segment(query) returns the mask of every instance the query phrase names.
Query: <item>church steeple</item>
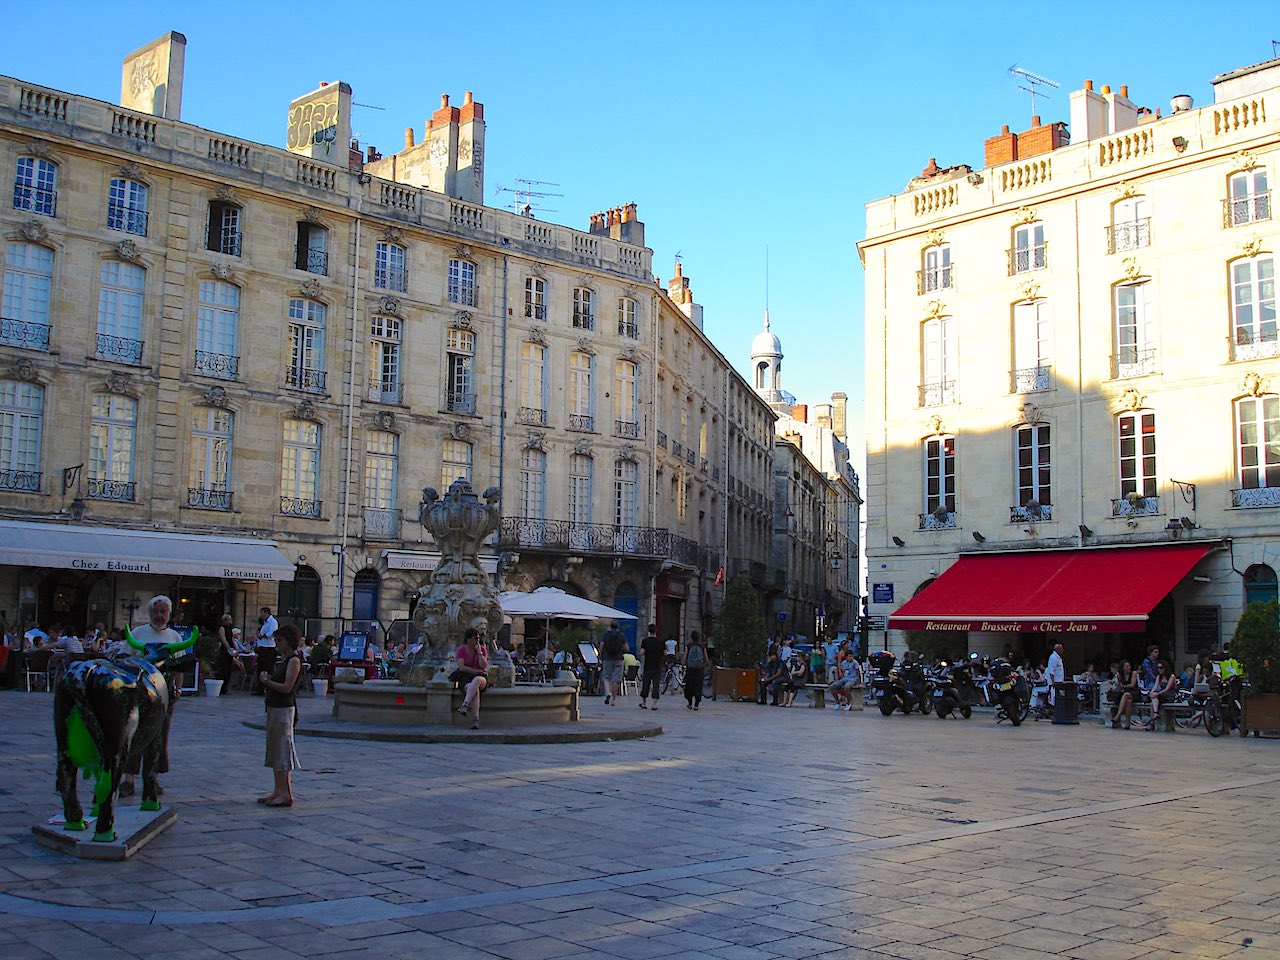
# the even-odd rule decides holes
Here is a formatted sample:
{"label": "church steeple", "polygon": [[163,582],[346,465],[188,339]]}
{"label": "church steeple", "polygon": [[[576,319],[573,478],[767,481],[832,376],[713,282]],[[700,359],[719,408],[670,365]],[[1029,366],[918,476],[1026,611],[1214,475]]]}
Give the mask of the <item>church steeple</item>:
{"label": "church steeple", "polygon": [[751,351],[752,371],[752,384],[757,393],[770,403],[782,399],[781,372],[783,354],[779,338],[772,333],[768,308],[765,308],[763,330],[753,339]]}

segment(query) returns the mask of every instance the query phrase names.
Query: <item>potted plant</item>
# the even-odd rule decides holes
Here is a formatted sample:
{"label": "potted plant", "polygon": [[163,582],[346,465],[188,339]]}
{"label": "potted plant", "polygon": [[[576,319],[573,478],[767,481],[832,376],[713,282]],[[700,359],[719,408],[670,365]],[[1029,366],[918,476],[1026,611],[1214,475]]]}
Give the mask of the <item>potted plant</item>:
{"label": "potted plant", "polygon": [[1242,699],[1243,711],[1240,730],[1243,737],[1251,730],[1257,735],[1261,730],[1280,730],[1280,602],[1272,600],[1265,603],[1256,601],[1249,604],[1238,623],[1231,643],[1230,652],[1243,668],[1248,684]]}
{"label": "potted plant", "polygon": [[215,631],[200,631],[195,647],[195,654],[199,664],[199,674],[203,681],[205,697],[216,697],[220,695],[223,681],[218,679],[219,641]]}
{"label": "potted plant", "polygon": [[564,628],[556,632],[554,639],[556,647],[561,655],[560,661],[556,666],[555,683],[561,684],[571,679],[577,681],[574,666],[580,655],[579,644],[592,642],[591,633],[584,627],[575,625]]}
{"label": "potted plant", "polygon": [[321,637],[309,654],[308,660],[310,665],[314,692],[319,696],[327,695],[328,690],[328,668],[333,655],[332,649],[328,641],[328,634]]}
{"label": "potted plant", "polygon": [[755,701],[758,687],[759,663],[764,657],[766,641],[765,628],[755,591],[746,573],[739,573],[728,585],[712,638],[716,653],[716,665],[713,678],[712,696],[716,699],[721,692],[733,699]]}

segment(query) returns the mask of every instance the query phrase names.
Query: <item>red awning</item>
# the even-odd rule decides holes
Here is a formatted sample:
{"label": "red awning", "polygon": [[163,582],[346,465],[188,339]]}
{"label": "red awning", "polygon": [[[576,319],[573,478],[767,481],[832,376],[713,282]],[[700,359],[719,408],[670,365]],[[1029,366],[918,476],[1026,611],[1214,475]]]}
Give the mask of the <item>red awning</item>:
{"label": "red awning", "polygon": [[1197,544],[1064,551],[1036,551],[963,557],[889,618],[889,628],[944,631],[1039,632],[1139,632],[1145,629],[1148,614],[1206,554],[1211,547]]}

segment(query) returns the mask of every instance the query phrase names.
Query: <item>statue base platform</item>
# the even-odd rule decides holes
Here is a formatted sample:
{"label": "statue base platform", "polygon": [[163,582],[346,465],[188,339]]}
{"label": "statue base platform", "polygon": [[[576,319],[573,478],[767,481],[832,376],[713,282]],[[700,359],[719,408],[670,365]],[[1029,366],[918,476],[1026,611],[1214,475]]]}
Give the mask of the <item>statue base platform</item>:
{"label": "statue base platform", "polygon": [[61,813],[33,826],[32,831],[38,844],[63,854],[88,860],[125,861],[178,820],[175,806],[165,805],[156,811],[143,811],[135,806],[115,809],[115,829],[117,840],[110,842],[93,842],[93,837],[96,821],[95,817],[85,816],[86,829],[81,831],[67,831],[62,828],[65,822]]}
{"label": "statue base platform", "polygon": [[[385,680],[356,684],[336,683],[334,689],[333,716],[341,720],[368,724],[470,728],[470,719],[457,713],[462,704],[462,694],[451,685],[416,687]],[[576,723],[580,718],[577,688],[536,685],[518,685],[504,688],[490,687],[481,694],[481,721],[484,728],[524,727]]]}

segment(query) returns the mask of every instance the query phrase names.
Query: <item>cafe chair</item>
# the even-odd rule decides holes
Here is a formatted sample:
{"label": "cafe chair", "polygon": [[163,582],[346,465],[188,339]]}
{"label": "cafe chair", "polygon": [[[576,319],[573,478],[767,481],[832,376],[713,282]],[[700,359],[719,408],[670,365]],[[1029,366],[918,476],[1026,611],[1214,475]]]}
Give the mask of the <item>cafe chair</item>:
{"label": "cafe chair", "polygon": [[52,654],[50,650],[30,652],[25,658],[25,675],[27,692],[32,692],[33,684],[38,684],[40,689],[47,692],[50,688],[49,679],[49,667]]}
{"label": "cafe chair", "polygon": [[626,696],[629,688],[631,692],[638,694],[639,689],[638,678],[640,668],[637,663],[636,665],[625,667],[620,689],[620,695]]}

